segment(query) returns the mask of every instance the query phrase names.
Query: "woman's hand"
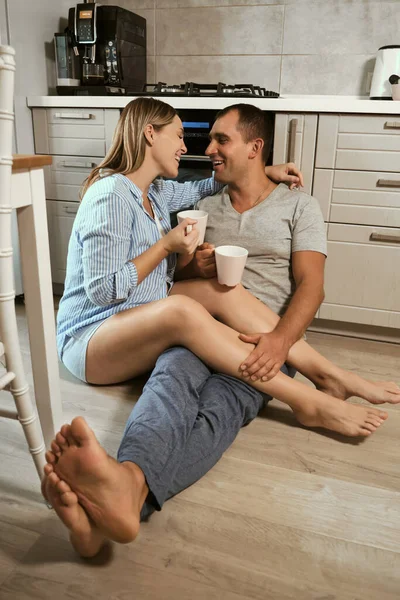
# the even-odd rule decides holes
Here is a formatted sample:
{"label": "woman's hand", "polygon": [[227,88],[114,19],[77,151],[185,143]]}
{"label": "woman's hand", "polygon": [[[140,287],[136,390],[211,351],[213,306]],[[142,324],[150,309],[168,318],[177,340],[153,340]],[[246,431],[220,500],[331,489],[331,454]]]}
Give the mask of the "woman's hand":
{"label": "woman's hand", "polygon": [[303,176],[301,172],[294,163],[285,163],[287,164],[276,165],[265,167],[266,175],[276,183],[290,183],[289,189],[292,189],[296,187],[303,187],[304,183]]}
{"label": "woman's hand", "polygon": [[[192,227],[198,222],[194,219],[186,218],[181,223],[166,234],[162,239],[163,244],[166,252],[171,253],[186,254],[193,254],[198,246],[199,236],[198,230]],[[187,232],[187,227],[191,231]]]}

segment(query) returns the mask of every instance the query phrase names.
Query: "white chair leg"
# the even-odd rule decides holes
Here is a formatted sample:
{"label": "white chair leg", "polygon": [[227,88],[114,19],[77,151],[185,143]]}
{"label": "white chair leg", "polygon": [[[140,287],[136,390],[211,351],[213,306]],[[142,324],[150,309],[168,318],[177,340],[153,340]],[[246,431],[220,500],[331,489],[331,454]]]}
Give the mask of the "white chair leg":
{"label": "white chair leg", "polygon": [[[12,139],[14,118],[13,107],[14,73],[15,69],[14,50],[6,46],[0,46],[0,331],[7,372],[1,379],[2,385],[6,385],[14,397],[18,418],[21,424],[40,479],[44,476],[43,470],[45,463],[45,448],[43,436],[25,377],[19,341],[15,308],[15,298],[12,253],[11,210]],[[2,411],[3,416],[10,416],[15,418],[15,413],[7,415],[7,411]]]}
{"label": "white chair leg", "polygon": [[[16,317],[14,307],[7,302],[3,308],[8,309],[3,312],[3,316],[7,312],[7,319],[2,318],[0,323],[4,338],[12,349],[12,353],[5,355],[7,372],[11,372],[16,375],[7,387],[13,396],[17,411],[18,419],[23,428],[27,443],[39,476],[41,480],[44,474],[45,456],[45,446],[42,432],[38,418],[29,391],[29,386],[26,382],[19,343]],[[0,302],[4,299],[0,295]]]}

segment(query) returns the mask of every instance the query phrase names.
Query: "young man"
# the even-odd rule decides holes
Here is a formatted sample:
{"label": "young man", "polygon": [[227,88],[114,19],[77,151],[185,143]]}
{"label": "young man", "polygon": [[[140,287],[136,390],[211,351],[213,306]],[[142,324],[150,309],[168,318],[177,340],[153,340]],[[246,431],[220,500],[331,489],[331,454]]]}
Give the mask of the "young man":
{"label": "young man", "polygon": [[[235,438],[240,428],[254,418],[263,405],[263,396],[241,380],[211,372],[199,359],[185,349],[174,348],[162,353],[129,419],[118,454],[118,462],[108,456],[98,443],[94,434],[81,417],[61,429],[47,454],[43,492],[70,531],[72,544],[82,556],[94,556],[108,538],[123,543],[133,540],[138,532],[140,519],[162,506],[163,502],[196,481],[212,467]],[[216,179],[229,185],[212,210],[205,199],[203,206],[210,211],[210,241],[217,244],[222,234],[229,243],[240,242],[248,247],[250,256],[244,282],[255,295],[272,294],[277,312],[287,311],[272,333],[243,336],[258,345],[247,360],[243,371],[253,377],[270,378],[284,362],[290,347],[302,334],[315,313],[322,298],[323,269],[325,248],[322,219],[315,203],[309,196],[290,192],[275,185],[265,174],[263,156],[270,141],[257,108],[251,107],[261,129],[259,134],[241,122],[238,107],[232,107],[222,113],[214,125],[207,154],[212,158]],[[340,399],[353,395],[363,395],[374,403],[382,401],[400,402],[400,390],[393,384],[374,386],[329,364],[329,374],[310,367],[308,374],[315,383]],[[215,273],[212,248],[206,247],[197,253],[195,261],[185,269],[187,276],[194,272],[208,277]],[[387,414],[370,409],[371,431],[382,423]],[[275,204],[274,225],[266,204]],[[266,289],[267,281],[274,291]]]}
{"label": "young man", "polygon": [[274,331],[250,336],[241,336],[243,340],[257,345],[246,363],[246,372],[251,376],[271,378],[277,373],[284,362],[291,347],[303,334],[314,317],[324,297],[323,283],[327,243],[324,220],[317,200],[298,190],[290,191],[284,183],[278,185],[269,179],[262,168],[268,158],[273,135],[272,122],[264,117],[264,113],[253,105],[237,104],[221,111],[210,133],[210,143],[206,151],[212,162],[216,180],[227,185],[220,194],[200,201],[196,207],[209,213],[205,243],[198,250],[192,263],[179,274],[179,278],[216,276],[214,246],[229,244],[244,246],[249,253],[242,282],[247,289],[281,317]]}

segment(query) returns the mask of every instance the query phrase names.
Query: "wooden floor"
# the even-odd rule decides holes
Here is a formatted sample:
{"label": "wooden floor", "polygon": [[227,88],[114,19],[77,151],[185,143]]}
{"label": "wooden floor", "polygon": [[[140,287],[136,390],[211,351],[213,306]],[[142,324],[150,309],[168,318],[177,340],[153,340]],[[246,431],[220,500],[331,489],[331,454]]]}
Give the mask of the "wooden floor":
{"label": "wooden floor", "polygon": [[[300,427],[281,403],[274,401],[264,414],[243,430],[218,465],[199,482],[168,503],[143,526],[138,540],[127,546],[117,546],[92,561],[83,561],[76,556],[68,543],[66,532],[54,513],[45,506],[39,492],[38,482],[18,423],[0,420],[0,600],[54,599],[173,600],[287,600],[398,600],[400,596],[400,406],[388,408],[390,417],[377,433],[361,443]],[[61,382],[66,421],[79,414],[85,417],[109,452],[115,455],[127,416],[139,394],[143,381],[121,386],[95,388],[79,383],[61,367]],[[400,380],[400,346],[310,333],[307,340],[317,349],[341,366],[370,378]],[[21,308],[20,327],[27,366],[29,359],[25,321]]]}

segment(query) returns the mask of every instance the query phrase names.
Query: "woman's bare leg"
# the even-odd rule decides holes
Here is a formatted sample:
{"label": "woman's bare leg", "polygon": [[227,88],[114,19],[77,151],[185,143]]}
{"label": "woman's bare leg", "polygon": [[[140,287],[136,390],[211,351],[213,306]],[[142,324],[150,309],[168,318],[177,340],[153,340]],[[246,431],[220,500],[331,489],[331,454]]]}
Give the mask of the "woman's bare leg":
{"label": "woman's bare leg", "polygon": [[[280,317],[240,285],[230,288],[218,284],[216,279],[195,279],[176,283],[171,290],[171,294],[184,294],[194,299],[204,306],[213,316],[237,331],[248,334],[272,331],[279,321]],[[343,370],[321,355],[301,338],[290,349],[287,362],[315,384],[318,389],[328,394],[341,399],[346,399],[351,396],[358,396],[377,404],[385,402],[394,403],[400,403],[400,389],[394,382],[382,382],[376,383],[368,381],[353,373]]]}
{"label": "woman's bare leg", "polygon": [[[175,295],[166,299],[122,312],[109,318],[94,334],[88,345],[86,375],[89,382],[99,384],[108,384],[127,380],[153,367],[157,358],[166,348],[176,345],[182,345],[188,348],[217,371],[240,377],[240,365],[254,347],[239,340],[237,332],[216,320],[197,302],[184,296]],[[269,382],[250,382],[254,387],[284,402],[290,406],[301,423],[307,426],[327,428],[350,436],[369,435],[387,418],[387,413],[370,408],[339,403],[333,398],[279,373]]]}

